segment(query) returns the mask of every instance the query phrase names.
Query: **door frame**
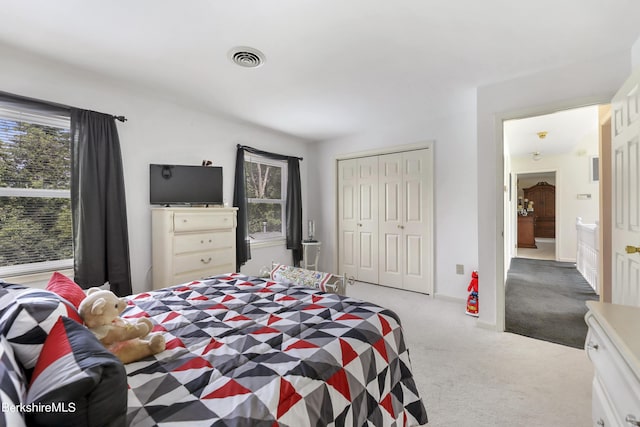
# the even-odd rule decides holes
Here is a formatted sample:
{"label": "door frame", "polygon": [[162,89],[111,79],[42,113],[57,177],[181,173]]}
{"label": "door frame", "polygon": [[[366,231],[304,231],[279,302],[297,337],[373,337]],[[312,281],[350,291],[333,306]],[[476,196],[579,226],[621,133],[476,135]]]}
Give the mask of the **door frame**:
{"label": "door frame", "polygon": [[435,161],[434,140],[426,140],[417,143],[382,147],[374,149],[334,155],[333,168],[335,203],[334,210],[335,232],[332,237],[335,250],[333,256],[333,265],[339,266],[339,235],[340,231],[338,226],[339,222],[339,161],[351,159],[412,151],[422,149],[429,149],[431,152],[431,162],[429,166],[429,182],[428,195],[432,199],[427,209],[428,218],[427,225],[429,252],[427,271],[427,275],[430,281],[430,297],[434,298],[436,293],[435,272],[435,247],[434,224],[435,200],[435,172],[434,167]]}
{"label": "door frame", "polygon": [[[614,94],[577,99],[561,102],[529,107],[521,110],[517,110],[496,114],[494,118],[494,126],[496,150],[496,162],[498,166],[497,177],[497,195],[503,193],[503,197],[496,197],[496,210],[497,214],[496,223],[497,230],[503,231],[496,234],[496,251],[495,255],[496,263],[496,331],[505,332],[505,285],[508,268],[507,258],[511,255],[505,241],[511,241],[512,236],[505,236],[505,232],[511,233],[509,219],[504,213],[509,207],[508,194],[503,190],[509,186],[508,176],[511,171],[507,169],[507,162],[505,161],[504,122],[509,120],[520,119],[549,114],[570,109],[596,105],[609,104]],[[602,251],[599,256],[604,256]]]}

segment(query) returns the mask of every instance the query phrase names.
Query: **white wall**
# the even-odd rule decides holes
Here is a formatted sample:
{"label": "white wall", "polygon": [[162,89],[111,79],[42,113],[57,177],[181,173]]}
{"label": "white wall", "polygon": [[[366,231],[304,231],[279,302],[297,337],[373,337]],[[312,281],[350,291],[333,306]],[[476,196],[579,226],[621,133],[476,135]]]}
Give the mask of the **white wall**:
{"label": "white wall", "polygon": [[626,51],[589,61],[570,65],[479,88],[477,104],[478,219],[480,223],[478,241],[479,270],[481,281],[482,308],[480,312],[480,322],[487,326],[495,325],[501,330],[501,315],[497,317],[497,310],[503,309],[503,243],[503,187],[506,182],[502,178],[502,120],[546,113],[560,109],[608,101],[630,73],[630,52]]}
{"label": "white wall", "polygon": [[640,37],[639,37],[634,44],[632,48],[632,64],[633,68],[640,67]]}
{"label": "white wall", "polygon": [[[391,125],[386,130],[320,143],[316,149],[313,175],[319,179],[311,181],[310,218],[317,221],[316,229],[323,244],[321,267],[329,272],[337,269],[337,247],[336,158],[340,155],[434,140],[434,216],[434,264],[435,268],[434,285],[436,295],[462,298],[466,297],[471,271],[477,268],[477,233],[478,227],[476,215],[477,197],[475,183],[476,170],[475,131],[475,93],[470,93],[458,104],[465,108],[461,112],[435,119],[425,119],[419,123],[399,123]],[[456,275],[455,264],[465,265],[465,275]]]}
{"label": "white wall", "polygon": [[[124,115],[129,119],[126,123],[118,123],[123,161],[126,192],[133,291],[137,292],[150,289],[151,249],[148,163],[200,164],[203,159],[212,160],[214,165],[224,166],[224,198],[232,205],[236,147],[238,143],[279,153],[305,157],[301,165],[303,212],[306,211],[306,192],[309,157],[308,146],[303,140],[245,123],[237,122],[183,106],[161,94],[142,92],[137,88],[90,72],[10,49],[0,45],[2,64],[0,68],[0,90],[12,93],[106,113]],[[273,252],[273,248],[261,248],[252,251],[260,263]],[[256,273],[261,266],[256,266],[250,270]]]}
{"label": "white wall", "polygon": [[[556,171],[556,239],[558,243],[557,260],[575,263],[577,243],[576,217],[581,216],[585,223],[593,223],[599,219],[599,195],[598,182],[591,181],[589,170],[591,156],[598,154],[598,136],[597,131],[591,133],[581,140],[580,146],[584,148],[584,153],[574,153],[552,156],[544,156],[538,161],[532,161],[530,157],[511,157],[511,169],[513,174],[527,173],[545,171]],[[591,194],[592,198],[587,200],[578,199],[578,194]]]}

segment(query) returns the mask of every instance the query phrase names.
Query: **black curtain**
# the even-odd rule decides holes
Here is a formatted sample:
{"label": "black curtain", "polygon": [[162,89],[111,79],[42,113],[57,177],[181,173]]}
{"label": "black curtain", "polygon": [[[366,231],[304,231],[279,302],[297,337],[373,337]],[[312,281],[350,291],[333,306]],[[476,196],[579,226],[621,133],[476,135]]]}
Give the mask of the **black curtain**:
{"label": "black curtain", "polygon": [[286,234],[287,248],[292,250],[293,262],[294,266],[298,267],[302,258],[302,210],[301,189],[300,174],[299,159],[294,157],[288,157],[288,178],[287,189],[286,212],[287,229]]}
{"label": "black curtain", "polygon": [[234,206],[238,208],[238,221],[236,241],[236,257],[237,271],[240,271],[240,266],[246,263],[251,258],[248,231],[247,202],[245,183],[244,158],[244,153],[247,152],[273,159],[287,161],[288,169],[288,174],[286,208],[286,248],[292,250],[294,266],[299,266],[302,259],[302,209],[300,171],[299,162],[301,158],[271,153],[246,146],[238,145],[236,163],[234,197]]}
{"label": "black curtain", "polygon": [[73,227],[74,257],[74,280],[83,287],[100,286],[109,281],[111,291],[120,296],[130,295],[132,291],[129,255],[128,233],[123,172],[119,139],[114,117],[106,114],[71,108],[71,196]]}
{"label": "black curtain", "polygon": [[238,208],[237,215],[236,242],[236,271],[239,272],[241,266],[245,264],[251,258],[250,245],[248,231],[248,210],[245,184],[244,149],[238,146],[237,151],[236,164],[234,182],[234,193],[233,206]]}

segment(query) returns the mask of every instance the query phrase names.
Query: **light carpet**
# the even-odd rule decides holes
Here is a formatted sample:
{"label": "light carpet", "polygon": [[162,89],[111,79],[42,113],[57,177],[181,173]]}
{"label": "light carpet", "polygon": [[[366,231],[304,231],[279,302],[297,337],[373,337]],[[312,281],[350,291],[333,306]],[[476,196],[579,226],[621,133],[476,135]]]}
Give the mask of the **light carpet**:
{"label": "light carpet", "polygon": [[[416,381],[427,410],[430,427],[550,426],[579,427],[591,425],[591,385],[593,370],[585,351],[509,333],[500,333],[477,326],[478,319],[464,314],[466,301],[435,298],[426,295],[363,283],[357,283],[346,290],[349,296],[373,302],[395,311],[401,318]],[[482,315],[482,292],[480,287],[480,311]]]}

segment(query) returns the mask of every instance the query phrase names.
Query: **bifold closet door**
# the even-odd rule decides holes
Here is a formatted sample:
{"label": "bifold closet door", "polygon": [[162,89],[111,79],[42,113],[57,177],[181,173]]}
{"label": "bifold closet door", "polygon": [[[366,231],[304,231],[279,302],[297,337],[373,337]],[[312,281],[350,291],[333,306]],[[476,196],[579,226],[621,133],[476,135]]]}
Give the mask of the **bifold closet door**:
{"label": "bifold closet door", "polygon": [[429,221],[431,197],[429,184],[431,165],[431,151],[426,149],[379,156],[379,197],[380,201],[379,234],[379,284],[431,294],[430,263],[431,251]]}
{"label": "bifold closet door", "polygon": [[338,163],[339,186],[339,272],[365,282],[378,283],[378,157],[365,157],[356,159],[343,160]]}

